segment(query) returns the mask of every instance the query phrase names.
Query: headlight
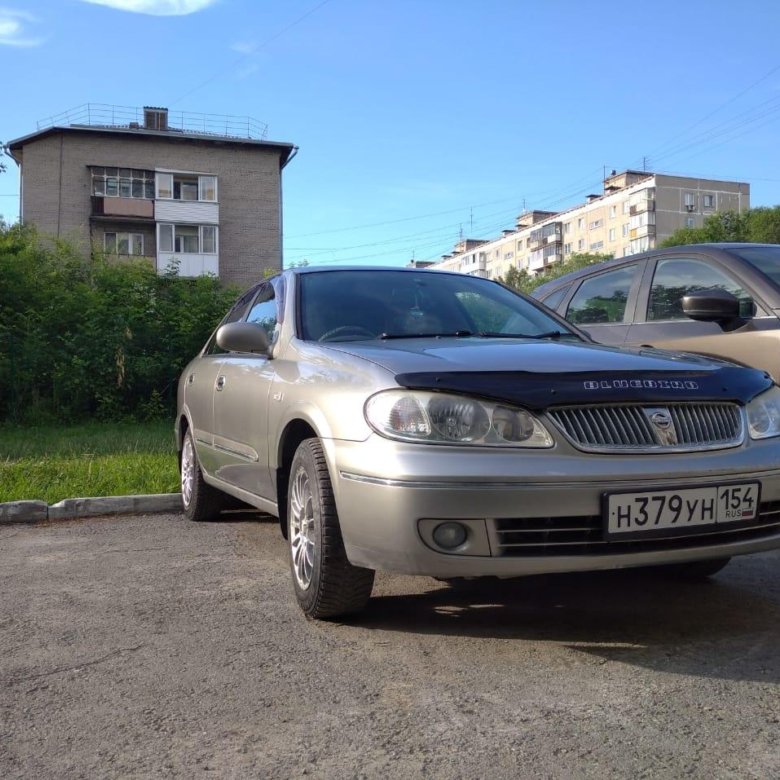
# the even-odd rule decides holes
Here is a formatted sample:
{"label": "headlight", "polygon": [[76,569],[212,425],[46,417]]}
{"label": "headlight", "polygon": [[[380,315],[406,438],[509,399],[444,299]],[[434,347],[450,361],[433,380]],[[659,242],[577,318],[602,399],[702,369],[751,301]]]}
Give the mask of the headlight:
{"label": "headlight", "polygon": [[481,446],[549,448],[553,446],[552,437],[535,416],[524,410],[457,395],[400,390],[381,391],[367,400],[365,407],[365,416],[368,423],[377,433],[393,439],[439,444],[465,444]]}
{"label": "headlight", "polygon": [[747,406],[748,425],[751,438],[756,439],[761,439],[780,436],[780,388],[774,387],[757,396]]}

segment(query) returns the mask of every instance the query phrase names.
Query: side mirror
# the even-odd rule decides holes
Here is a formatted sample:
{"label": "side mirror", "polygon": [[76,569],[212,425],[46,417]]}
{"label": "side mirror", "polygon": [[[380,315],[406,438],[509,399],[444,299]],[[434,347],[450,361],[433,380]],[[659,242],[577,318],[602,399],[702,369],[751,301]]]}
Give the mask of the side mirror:
{"label": "side mirror", "polygon": [[224,324],[218,330],[216,336],[217,345],[222,349],[233,352],[243,352],[260,353],[268,355],[270,344],[267,334],[263,327],[255,324],[239,322]]}
{"label": "side mirror", "polygon": [[740,301],[733,294],[720,289],[694,291],[682,297],[682,309],[685,315],[697,321],[707,321],[722,324],[732,323],[737,320],[748,319],[752,314],[747,317],[742,314]]}

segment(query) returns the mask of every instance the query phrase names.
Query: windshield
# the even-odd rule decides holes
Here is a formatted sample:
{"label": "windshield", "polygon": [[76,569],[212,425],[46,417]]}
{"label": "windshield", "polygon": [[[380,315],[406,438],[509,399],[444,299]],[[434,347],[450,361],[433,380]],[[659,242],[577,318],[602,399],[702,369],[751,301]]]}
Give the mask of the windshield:
{"label": "windshield", "polygon": [[341,341],[427,337],[483,337],[487,336],[544,338],[579,337],[563,324],[520,296],[493,282],[470,276],[431,272],[373,270],[307,272],[300,276],[300,321],[302,339],[318,341]]}
{"label": "windshield", "polygon": [[747,262],[754,267],[771,281],[776,287],[780,288],[780,246],[776,247],[747,247],[732,249],[728,250]]}

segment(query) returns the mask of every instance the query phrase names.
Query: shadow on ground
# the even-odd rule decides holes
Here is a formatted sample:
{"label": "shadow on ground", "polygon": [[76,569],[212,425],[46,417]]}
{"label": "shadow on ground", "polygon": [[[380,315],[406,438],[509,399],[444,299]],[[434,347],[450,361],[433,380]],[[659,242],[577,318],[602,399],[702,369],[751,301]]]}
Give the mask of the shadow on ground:
{"label": "shadow on ground", "polygon": [[774,587],[766,591],[724,573],[710,580],[694,582],[675,580],[650,572],[607,572],[522,578],[515,580],[473,580],[451,586],[422,578],[420,591],[403,595],[380,591],[370,602],[367,611],[345,623],[363,628],[416,633],[549,642],[562,644],[605,660],[617,660],[670,672],[780,683],[780,577],[775,560],[764,568]]}

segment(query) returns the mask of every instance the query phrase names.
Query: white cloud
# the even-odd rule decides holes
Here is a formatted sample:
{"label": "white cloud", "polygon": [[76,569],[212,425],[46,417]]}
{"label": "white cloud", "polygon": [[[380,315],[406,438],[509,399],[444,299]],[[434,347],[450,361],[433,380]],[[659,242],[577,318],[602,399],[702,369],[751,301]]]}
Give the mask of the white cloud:
{"label": "white cloud", "polygon": [[0,7],[0,45],[4,45],[20,47],[33,47],[41,44],[44,39],[31,37],[28,33],[28,27],[36,22],[35,18],[26,12]]}
{"label": "white cloud", "polygon": [[82,1],[105,6],[123,11],[162,16],[185,15],[201,11],[219,0],[84,0]]}
{"label": "white cloud", "polygon": [[254,53],[257,47],[256,43],[250,42],[237,42],[229,46],[231,50],[241,54],[248,55]]}

